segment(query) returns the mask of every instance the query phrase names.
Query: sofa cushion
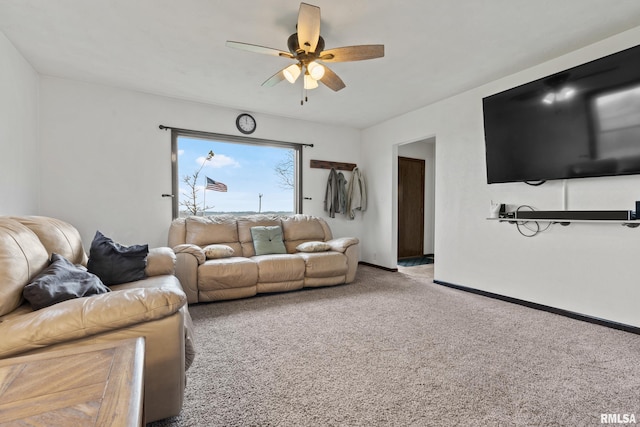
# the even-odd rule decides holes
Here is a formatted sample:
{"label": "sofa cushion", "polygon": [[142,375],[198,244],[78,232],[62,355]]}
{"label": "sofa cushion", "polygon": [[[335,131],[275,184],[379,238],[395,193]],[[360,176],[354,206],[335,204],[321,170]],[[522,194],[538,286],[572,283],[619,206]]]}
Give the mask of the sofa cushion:
{"label": "sofa cushion", "polygon": [[145,279],[146,258],[149,252],[147,244],[141,245],[124,246],[103,235],[100,231],[97,231],[91,245],[88,263],[88,270],[99,277],[105,285],[109,285]]}
{"label": "sofa cushion", "polygon": [[5,217],[0,217],[0,316],[6,315],[20,306],[23,301],[22,291],[25,285],[45,268],[49,262],[49,256],[46,250],[37,237],[30,229],[15,220]]}
{"label": "sofa cushion", "polygon": [[322,252],[330,250],[331,246],[325,242],[312,241],[299,244],[295,249],[300,252]]}
{"label": "sofa cushion", "polygon": [[101,281],[97,276],[89,272],[83,267],[79,267],[73,264],[61,255],[54,253],[51,258],[51,264],[40,273],[27,285],[23,288],[23,296],[31,305],[34,310],[38,310],[70,299],[105,293],[111,291]]}
{"label": "sofa cushion", "polygon": [[258,278],[257,264],[250,259],[241,257],[231,257],[212,260],[208,260],[203,264],[198,267],[198,290],[201,291],[217,290],[233,288],[242,288],[256,285]]}
{"label": "sofa cushion", "polygon": [[311,216],[300,214],[282,218],[282,223],[285,239],[293,241],[296,240],[308,240],[325,241],[325,233],[323,228],[318,219]]}
{"label": "sofa cushion", "polygon": [[206,259],[210,259],[227,258],[233,256],[235,252],[231,247],[227,245],[217,244],[212,244],[203,248],[204,254],[205,252]]}
{"label": "sofa cushion", "polygon": [[256,255],[275,254],[283,254],[287,253],[282,236],[282,228],[279,226],[258,226],[250,228],[255,252]]}
{"label": "sofa cushion", "polygon": [[296,254],[270,254],[254,256],[250,259],[258,265],[258,282],[268,283],[294,281],[300,281],[300,287],[302,287],[302,279],[304,278],[305,266],[304,260]]}
{"label": "sofa cushion", "polygon": [[40,216],[26,216],[22,217],[11,217],[26,226],[34,232],[50,256],[54,253],[61,255],[73,264],[81,264],[86,266],[87,260],[87,256],[84,250],[80,234],[76,228],[67,222],[55,218]]}
{"label": "sofa cushion", "polygon": [[186,243],[186,218],[181,217],[179,218],[175,218],[171,223],[168,234],[168,246],[172,248],[178,245]]}
{"label": "sofa cushion", "polygon": [[332,251],[328,252],[306,253],[299,253],[298,255],[305,260],[305,277],[319,278],[346,275],[348,268],[347,261],[347,257],[342,253]]}
{"label": "sofa cushion", "polygon": [[185,224],[186,228],[185,243],[199,245],[197,246],[204,247],[210,244],[226,244],[230,246],[235,250],[240,249],[232,246],[233,243],[239,243],[237,226],[235,217],[228,215],[222,215],[213,217],[199,217],[193,216],[186,219]]}
{"label": "sofa cushion", "polygon": [[319,219],[311,216],[298,214],[293,216],[282,218],[282,223],[284,239],[286,248],[289,253],[295,252],[298,245],[310,241],[325,241],[326,237],[324,229]]}

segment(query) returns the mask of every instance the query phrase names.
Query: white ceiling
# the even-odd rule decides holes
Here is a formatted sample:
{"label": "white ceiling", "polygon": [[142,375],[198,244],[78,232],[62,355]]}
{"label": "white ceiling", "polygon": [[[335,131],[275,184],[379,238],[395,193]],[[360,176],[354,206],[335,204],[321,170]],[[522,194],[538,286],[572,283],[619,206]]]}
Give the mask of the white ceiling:
{"label": "white ceiling", "polygon": [[225,40],[240,41],[285,50],[287,37],[295,31],[299,0],[0,0],[0,29],[39,73],[208,103],[247,111],[363,128],[548,60],[636,26],[640,21],[640,0],[410,0],[394,2],[387,0],[307,0],[321,8],[321,33],[328,48],[361,44],[385,44],[385,58],[366,61],[330,64],[332,68],[348,86],[338,93],[323,86],[309,92],[309,102],[301,107],[301,82],[292,85],[285,81],[270,89],[260,84],[292,60],[225,48]]}

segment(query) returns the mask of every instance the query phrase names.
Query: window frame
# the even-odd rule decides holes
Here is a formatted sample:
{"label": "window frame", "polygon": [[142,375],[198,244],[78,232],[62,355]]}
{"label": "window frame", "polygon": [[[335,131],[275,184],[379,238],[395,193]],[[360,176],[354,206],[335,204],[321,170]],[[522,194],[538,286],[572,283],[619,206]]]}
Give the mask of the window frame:
{"label": "window frame", "polygon": [[178,137],[186,137],[228,143],[234,143],[247,145],[268,146],[290,149],[294,149],[294,214],[301,214],[303,209],[302,184],[303,146],[312,146],[314,145],[265,139],[259,138],[224,134],[176,128],[171,128],[171,151],[172,203],[172,218],[175,219],[179,217],[179,201],[178,152]]}

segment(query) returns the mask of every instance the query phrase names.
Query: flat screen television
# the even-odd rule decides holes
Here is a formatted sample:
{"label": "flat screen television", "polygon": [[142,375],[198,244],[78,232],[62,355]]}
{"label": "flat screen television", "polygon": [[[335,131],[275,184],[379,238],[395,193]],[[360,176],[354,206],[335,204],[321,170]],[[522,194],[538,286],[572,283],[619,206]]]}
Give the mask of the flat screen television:
{"label": "flat screen television", "polygon": [[636,174],[640,174],[640,46],[636,46],[517,87],[483,98],[483,106],[487,175],[487,183],[522,182],[534,182],[557,179]]}

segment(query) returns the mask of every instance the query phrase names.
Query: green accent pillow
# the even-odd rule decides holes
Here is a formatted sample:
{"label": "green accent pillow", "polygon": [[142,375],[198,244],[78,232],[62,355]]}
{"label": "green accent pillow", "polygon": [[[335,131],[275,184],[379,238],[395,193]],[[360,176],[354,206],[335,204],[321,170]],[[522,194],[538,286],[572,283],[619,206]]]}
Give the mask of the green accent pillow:
{"label": "green accent pillow", "polygon": [[273,254],[287,254],[283,239],[282,228],[279,226],[255,226],[250,229],[256,255]]}

